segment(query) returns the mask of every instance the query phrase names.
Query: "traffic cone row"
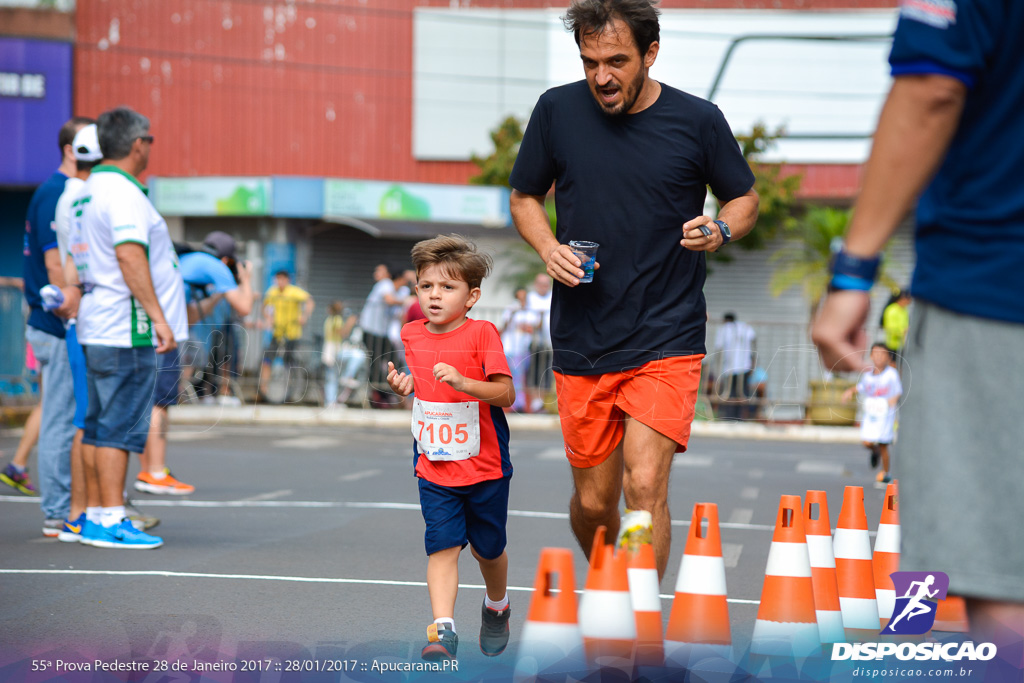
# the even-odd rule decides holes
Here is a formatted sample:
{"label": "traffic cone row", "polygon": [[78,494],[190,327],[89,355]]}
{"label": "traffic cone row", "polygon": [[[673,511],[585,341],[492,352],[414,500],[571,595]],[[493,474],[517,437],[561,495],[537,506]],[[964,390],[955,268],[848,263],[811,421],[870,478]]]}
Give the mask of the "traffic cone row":
{"label": "traffic cone row", "polygon": [[[556,664],[562,671],[611,667],[632,675],[638,667],[666,664],[684,668],[710,658],[732,659],[732,644],[717,506],[711,502],[695,504],[665,637],[661,638],[661,610],[658,575],[652,546],[645,542],[627,551],[605,544],[605,527],[599,527],[594,539],[586,585],[577,613],[570,550],[545,548],[542,553],[515,671],[517,680],[533,679]],[[804,508],[799,496],[781,496],[751,648],[751,654],[803,658],[816,653],[823,643],[876,639],[892,614],[896,596],[891,574],[899,569],[899,537],[898,488],[895,481],[889,485],[872,554],[862,487],[847,486],[833,539],[825,491],[808,491]],[[940,602],[935,630],[967,631],[966,615],[962,599],[952,597]]]}

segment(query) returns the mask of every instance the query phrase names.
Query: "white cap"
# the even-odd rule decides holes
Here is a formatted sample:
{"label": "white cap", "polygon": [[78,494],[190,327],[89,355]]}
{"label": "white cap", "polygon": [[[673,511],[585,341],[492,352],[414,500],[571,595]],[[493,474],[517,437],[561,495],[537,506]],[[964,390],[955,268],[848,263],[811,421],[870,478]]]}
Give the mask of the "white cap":
{"label": "white cap", "polygon": [[97,126],[94,124],[89,124],[80,129],[75,136],[72,144],[74,152],[75,159],[79,161],[93,162],[101,160],[103,156],[98,140]]}

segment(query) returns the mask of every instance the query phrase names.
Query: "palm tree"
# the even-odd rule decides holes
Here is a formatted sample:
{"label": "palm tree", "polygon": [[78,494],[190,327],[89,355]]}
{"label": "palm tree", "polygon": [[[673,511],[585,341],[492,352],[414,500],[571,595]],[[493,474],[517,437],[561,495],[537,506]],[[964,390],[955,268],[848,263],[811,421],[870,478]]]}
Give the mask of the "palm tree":
{"label": "palm tree", "polygon": [[[825,206],[813,206],[808,209],[802,220],[797,221],[791,234],[798,242],[784,247],[770,257],[773,262],[783,262],[773,274],[770,284],[770,290],[773,296],[778,296],[796,285],[801,285],[804,297],[809,302],[812,321],[819,304],[826,292],[831,278],[830,263],[835,248],[839,246],[848,229],[852,212]],[[884,258],[879,274],[879,283],[891,290],[899,288],[898,283],[885,272]]]}

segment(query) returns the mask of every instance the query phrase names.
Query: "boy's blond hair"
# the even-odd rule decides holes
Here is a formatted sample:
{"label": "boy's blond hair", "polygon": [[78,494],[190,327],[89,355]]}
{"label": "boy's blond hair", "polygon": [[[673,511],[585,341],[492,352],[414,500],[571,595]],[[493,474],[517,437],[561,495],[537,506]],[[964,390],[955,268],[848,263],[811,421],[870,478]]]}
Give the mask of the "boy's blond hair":
{"label": "boy's blond hair", "polygon": [[425,268],[432,265],[440,265],[446,276],[465,281],[469,286],[470,290],[480,287],[483,279],[491,272],[492,260],[489,255],[479,252],[475,244],[457,234],[443,235],[416,243],[411,252],[411,259],[417,275]]}

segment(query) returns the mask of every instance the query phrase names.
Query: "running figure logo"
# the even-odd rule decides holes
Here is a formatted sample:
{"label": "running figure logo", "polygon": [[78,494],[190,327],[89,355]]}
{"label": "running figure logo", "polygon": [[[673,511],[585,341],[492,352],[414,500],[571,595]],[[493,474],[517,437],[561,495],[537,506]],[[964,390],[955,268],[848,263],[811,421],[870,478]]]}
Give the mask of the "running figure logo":
{"label": "running figure logo", "polygon": [[897,595],[892,617],[881,633],[886,634],[917,635],[927,633],[934,624],[937,607],[937,601],[945,599],[949,582],[948,576],[941,572],[894,572],[891,576],[893,580]]}

